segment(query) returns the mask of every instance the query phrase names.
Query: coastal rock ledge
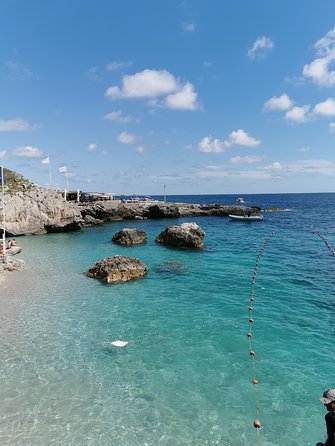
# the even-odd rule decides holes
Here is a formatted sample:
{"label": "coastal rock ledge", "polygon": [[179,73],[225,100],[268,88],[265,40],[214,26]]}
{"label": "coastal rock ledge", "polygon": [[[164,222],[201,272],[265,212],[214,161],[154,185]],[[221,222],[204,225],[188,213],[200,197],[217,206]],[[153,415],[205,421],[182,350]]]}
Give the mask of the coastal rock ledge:
{"label": "coastal rock ledge", "polygon": [[87,276],[101,280],[107,283],[118,283],[136,279],[143,277],[148,272],[148,267],[143,262],[138,259],[125,256],[115,256],[113,257],[104,259],[95,263],[86,273]]}
{"label": "coastal rock ledge", "polygon": [[146,232],[140,229],[130,228],[124,228],[124,229],[118,232],[112,237],[112,241],[119,244],[124,245],[130,245],[141,244],[146,243],[147,239],[147,235]]}
{"label": "coastal rock ledge", "polygon": [[170,226],[163,231],[157,236],[155,240],[156,242],[172,246],[195,249],[204,249],[204,242],[205,232],[195,223],[182,223],[184,224]]}

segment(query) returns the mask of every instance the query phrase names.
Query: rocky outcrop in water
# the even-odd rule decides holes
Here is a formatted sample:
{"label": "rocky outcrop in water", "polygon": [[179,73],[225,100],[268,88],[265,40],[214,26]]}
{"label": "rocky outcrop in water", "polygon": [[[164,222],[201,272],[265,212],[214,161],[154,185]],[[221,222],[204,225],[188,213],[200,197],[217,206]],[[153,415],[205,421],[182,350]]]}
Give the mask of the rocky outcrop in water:
{"label": "rocky outcrop in water", "polygon": [[146,242],[147,240],[147,236],[146,232],[140,229],[130,228],[124,228],[124,229],[115,234],[112,238],[112,241],[119,244],[126,245],[133,245],[142,244]]}
{"label": "rocky outcrop in water", "polygon": [[115,256],[111,258],[106,258],[95,263],[86,273],[87,276],[101,280],[107,283],[118,283],[141,278],[147,273],[148,269],[144,263],[138,259],[125,256]]}
{"label": "rocky outcrop in water", "polygon": [[157,243],[161,243],[167,245],[181,247],[185,248],[200,249],[204,248],[204,242],[205,232],[195,223],[184,223],[180,225],[174,225],[167,228],[158,235],[155,240]]}

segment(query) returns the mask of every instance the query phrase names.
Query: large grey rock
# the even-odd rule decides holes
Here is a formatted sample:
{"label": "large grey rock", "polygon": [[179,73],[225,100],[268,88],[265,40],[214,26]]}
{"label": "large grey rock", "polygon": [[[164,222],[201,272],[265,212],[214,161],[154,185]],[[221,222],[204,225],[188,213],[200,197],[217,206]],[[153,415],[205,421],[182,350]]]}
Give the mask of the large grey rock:
{"label": "large grey rock", "polygon": [[107,283],[113,283],[124,282],[136,279],[143,277],[147,273],[148,269],[144,263],[138,259],[125,256],[115,256],[111,258],[106,258],[95,263],[86,273],[87,276],[99,279]]}
{"label": "large grey rock", "polygon": [[174,246],[189,248],[202,249],[204,246],[204,242],[205,232],[195,223],[184,223],[180,225],[174,225],[167,228],[158,235],[155,240],[158,243],[162,243],[167,245]]}
{"label": "large grey rock", "polygon": [[144,216],[151,219],[156,218],[176,218],[180,217],[180,214],[178,205],[171,203],[159,203],[152,205],[148,206],[148,208],[144,210],[143,215]]}
{"label": "large grey rock", "polygon": [[[12,195],[5,194],[6,218],[6,233],[10,236],[37,234],[41,234],[49,232],[60,232],[80,229],[82,224],[82,220],[80,212],[77,206],[72,203],[65,201],[61,193],[53,190],[49,190],[34,186],[25,191],[18,192]],[[3,212],[1,208],[0,213],[0,228],[3,229]]]}
{"label": "large grey rock", "polygon": [[144,244],[147,240],[147,236],[146,232],[140,229],[130,228],[124,228],[124,229],[115,234],[112,238],[112,241],[119,244],[126,245]]}

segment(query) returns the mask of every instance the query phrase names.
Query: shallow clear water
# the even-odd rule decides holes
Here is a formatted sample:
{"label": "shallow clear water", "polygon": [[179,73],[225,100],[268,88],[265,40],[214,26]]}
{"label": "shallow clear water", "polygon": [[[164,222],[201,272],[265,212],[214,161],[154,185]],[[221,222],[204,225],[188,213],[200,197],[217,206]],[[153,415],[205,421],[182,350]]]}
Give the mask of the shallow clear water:
{"label": "shallow clear water", "polygon": [[[251,381],[253,373],[246,334],[248,330],[248,311],[252,277],[257,257],[265,241],[276,231],[261,259],[255,289],[253,346],[255,350],[259,383],[261,428],[260,439],[262,445],[313,445],[324,438],[324,408],[318,400],[324,388],[334,387],[333,360],[335,323],[335,260],[324,243],[313,231],[319,230],[331,246],[335,246],[334,216],[335,194],[245,195],[246,204],[289,209],[284,212],[266,213],[264,222],[245,223],[218,217],[200,217],[191,219],[118,222],[73,233],[19,238],[27,268],[15,277],[26,281],[9,302],[3,302],[0,318],[0,445],[104,445],[131,446],[232,445],[237,446],[258,444],[253,422],[256,410],[255,392]],[[117,254],[138,257],[149,265],[149,273],[145,279],[118,285],[105,285],[82,274],[96,261]],[[155,236],[166,226],[194,220],[206,231],[206,249],[202,252],[172,249],[154,243]],[[124,227],[140,227],[148,233],[147,245],[128,248],[111,244],[111,236]],[[191,197],[168,197],[177,201],[234,203],[235,196],[195,196]],[[130,342],[125,348],[112,347],[110,342],[118,339]],[[306,412],[310,423],[306,426]]]}

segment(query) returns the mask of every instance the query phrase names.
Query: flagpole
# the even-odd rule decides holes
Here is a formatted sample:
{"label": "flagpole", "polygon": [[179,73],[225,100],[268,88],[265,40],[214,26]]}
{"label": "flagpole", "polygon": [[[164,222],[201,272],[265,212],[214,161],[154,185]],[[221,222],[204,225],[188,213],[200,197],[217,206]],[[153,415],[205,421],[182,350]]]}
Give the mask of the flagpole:
{"label": "flagpole", "polygon": [[7,262],[6,261],[6,238],[5,234],[6,230],[6,220],[5,203],[4,184],[4,179],[3,166],[1,166],[1,177],[2,197],[3,217],[3,229],[2,240],[3,246],[2,250],[3,256],[3,263]]}
{"label": "flagpole", "polygon": [[51,183],[52,185],[51,180],[51,163],[50,162],[48,163],[49,169],[49,187],[51,190]]}

